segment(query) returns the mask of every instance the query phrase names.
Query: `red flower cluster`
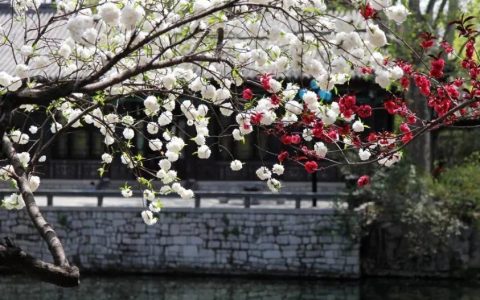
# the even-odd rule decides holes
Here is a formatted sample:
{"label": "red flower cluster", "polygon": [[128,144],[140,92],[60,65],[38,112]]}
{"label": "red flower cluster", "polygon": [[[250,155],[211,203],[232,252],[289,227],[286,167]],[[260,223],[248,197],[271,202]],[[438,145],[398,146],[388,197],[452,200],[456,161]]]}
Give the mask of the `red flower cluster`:
{"label": "red flower cluster", "polygon": [[362,118],[366,118],[370,117],[372,113],[372,109],[370,105],[363,105],[357,106],[356,104],[357,98],[353,95],[347,95],[342,97],[338,100],[340,111],[343,115],[347,119],[353,116],[353,114],[357,114]]}
{"label": "red flower cluster", "polygon": [[419,35],[422,40],[420,44],[421,47],[426,50],[430,48],[434,45],[434,40],[437,38],[430,33],[426,32],[423,33]]}
{"label": "red flower cluster", "polygon": [[429,79],[425,76],[416,74],[415,76],[414,74],[414,80],[417,87],[419,88],[421,93],[425,96],[429,96],[431,92],[430,89],[431,83]]}
{"label": "red flower cluster", "polygon": [[357,113],[359,117],[363,118],[367,118],[371,116],[372,114],[372,109],[370,105],[362,105],[357,108]]}
{"label": "red flower cluster", "polygon": [[444,49],[446,53],[452,53],[454,49],[453,48],[447,41],[442,41],[440,44],[443,49]]}
{"label": "red flower cluster", "polygon": [[439,78],[443,77],[444,74],[443,71],[445,65],[445,61],[441,58],[438,58],[431,61],[431,65],[430,76],[437,78]]}
{"label": "red flower cluster", "polygon": [[368,175],[364,175],[359,178],[358,178],[357,182],[357,186],[360,188],[361,188],[369,184],[370,182],[370,177]]}
{"label": "red flower cluster", "polygon": [[407,143],[413,139],[413,135],[407,123],[402,123],[399,128],[403,135],[401,139],[403,143]]}
{"label": "red flower cluster", "polygon": [[318,170],[318,166],[317,162],[313,161],[307,161],[304,166],[306,171],[310,174],[311,174],[317,171]]}
{"label": "red flower cluster", "polygon": [[287,145],[292,144],[299,144],[301,143],[301,139],[300,135],[296,134],[291,135],[285,134],[281,137],[281,141],[282,143]]}
{"label": "red flower cluster", "polygon": [[470,39],[466,44],[466,58],[467,60],[471,60],[473,59],[473,55],[475,52],[475,41],[472,39]]}

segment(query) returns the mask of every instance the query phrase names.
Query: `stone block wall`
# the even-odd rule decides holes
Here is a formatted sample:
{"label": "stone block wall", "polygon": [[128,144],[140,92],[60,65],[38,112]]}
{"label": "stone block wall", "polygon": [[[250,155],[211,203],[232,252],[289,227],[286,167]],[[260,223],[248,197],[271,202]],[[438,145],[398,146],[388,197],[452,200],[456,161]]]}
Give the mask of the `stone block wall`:
{"label": "stone block wall", "polygon": [[[226,274],[243,274],[358,278],[360,274],[359,242],[351,236],[345,223],[345,217],[330,210],[256,209],[196,209],[188,208],[164,209],[157,225],[147,226],[142,222],[138,208],[76,208],[44,207],[43,211],[47,219],[54,227],[62,240],[70,260],[84,271],[99,272],[132,272],[149,273],[182,272]],[[7,211],[1,210],[0,215],[0,236],[12,236],[20,246],[33,255],[51,261],[47,248],[32,226],[25,212]]]}

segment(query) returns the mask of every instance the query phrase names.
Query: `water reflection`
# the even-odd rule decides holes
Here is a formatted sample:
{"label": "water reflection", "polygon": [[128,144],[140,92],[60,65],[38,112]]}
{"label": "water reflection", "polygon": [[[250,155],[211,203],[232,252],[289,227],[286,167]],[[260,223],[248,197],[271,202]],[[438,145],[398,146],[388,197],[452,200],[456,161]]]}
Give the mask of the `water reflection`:
{"label": "water reflection", "polygon": [[423,300],[427,299],[444,300],[469,300],[480,299],[480,285],[473,283],[438,281],[388,280],[346,281],[342,282],[336,281],[260,279],[226,278],[222,277],[138,276],[108,277],[87,277],[83,279],[80,287],[73,289],[64,289],[41,283],[18,276],[3,276],[0,280],[0,299],[59,300],[82,300],[86,299],[105,300],[109,299],[164,300],[309,300],[315,299],[336,300]]}

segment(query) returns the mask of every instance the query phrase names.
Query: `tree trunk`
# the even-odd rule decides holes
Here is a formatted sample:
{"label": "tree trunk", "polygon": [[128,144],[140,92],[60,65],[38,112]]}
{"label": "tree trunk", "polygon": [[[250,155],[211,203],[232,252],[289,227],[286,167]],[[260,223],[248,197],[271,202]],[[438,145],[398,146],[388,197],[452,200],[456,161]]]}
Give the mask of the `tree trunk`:
{"label": "tree trunk", "polygon": [[5,266],[24,273],[43,281],[66,287],[71,287],[79,285],[79,269],[74,266],[70,266],[65,254],[64,248],[52,226],[45,220],[35,200],[29,184],[28,175],[19,160],[15,150],[8,136],[4,135],[2,139],[1,148],[3,153],[14,168],[14,172],[11,176],[17,183],[20,194],[21,193],[25,203],[25,208],[33,224],[46,243],[53,258],[54,264],[47,263],[33,257],[14,245],[7,239],[5,244],[0,244],[0,266]]}
{"label": "tree trunk", "polygon": [[[427,130],[426,132],[414,139],[407,147],[407,155],[416,166],[422,171],[429,173],[431,172],[432,160],[432,150],[431,133]],[[408,92],[406,96],[410,109],[415,112],[418,118],[425,120],[431,120],[430,111],[427,105],[427,101],[423,95],[421,95],[419,90],[415,84],[411,84]]]}

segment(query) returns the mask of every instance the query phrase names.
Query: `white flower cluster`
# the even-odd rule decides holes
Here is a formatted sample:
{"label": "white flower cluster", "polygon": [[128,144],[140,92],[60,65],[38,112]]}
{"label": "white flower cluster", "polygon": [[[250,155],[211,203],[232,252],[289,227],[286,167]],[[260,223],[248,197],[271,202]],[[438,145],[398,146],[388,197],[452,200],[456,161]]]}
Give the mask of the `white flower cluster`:
{"label": "white flower cluster", "polygon": [[[181,186],[174,165],[185,153],[188,142],[195,147],[194,155],[201,159],[209,159],[212,155],[209,121],[219,115],[235,119],[235,127],[229,131],[235,141],[245,141],[245,137],[253,132],[255,126],[266,127],[278,124],[287,127],[310,114],[327,129],[339,120],[351,123],[354,133],[364,132],[366,127],[355,115],[344,117],[337,102],[324,102],[315,91],[302,91],[298,85],[286,82],[285,78],[301,76],[315,79],[319,89],[327,93],[354,76],[363,76],[362,67],[371,67],[376,83],[385,88],[404,75],[401,68],[385,61],[381,48],[388,44],[387,36],[379,25],[362,17],[357,1],[353,1],[352,10],[340,13],[328,12],[323,0],[306,1],[294,0],[283,1],[251,0],[247,5],[219,0],[163,1],[134,0],[102,1],[90,7],[73,0],[59,0],[58,15],[50,26],[62,29],[68,36],[55,36],[56,30],[49,31],[34,44],[15,44],[14,50],[19,53],[14,73],[0,72],[0,92],[15,92],[21,89],[47,85],[35,81],[33,75],[49,73],[52,68],[59,80],[81,82],[85,79],[94,78],[93,82],[82,87],[82,91],[91,88],[93,93],[68,95],[55,101],[49,129],[55,135],[72,128],[91,125],[99,130],[108,149],[101,157],[103,168],[112,163],[116,154],[127,168],[132,169],[143,166],[144,157],[132,149],[145,137],[146,143],[158,162],[158,168],[152,172],[163,186],[158,192],[150,187],[142,188],[145,201],[150,201],[149,209],[142,212],[142,217],[148,225],[156,223],[161,204],[155,196],[174,192],[184,199],[193,198],[193,191]],[[375,10],[384,12],[387,18],[397,23],[404,22],[410,12],[401,4],[392,5],[390,0],[369,1]],[[267,95],[256,97],[246,94],[244,98],[250,103],[240,103],[234,91],[247,80],[263,74],[261,83]],[[258,178],[265,181],[270,190],[279,191],[282,183],[271,176],[281,176],[285,171],[283,164],[274,164],[272,168],[262,167],[255,172]],[[124,112],[110,98],[123,94],[144,95],[141,110]],[[14,144],[26,145],[39,129],[33,125],[27,130],[32,136],[20,130],[8,132]],[[320,158],[326,158],[329,149],[324,143],[316,141],[312,151]],[[314,140],[313,122],[298,134],[306,143]],[[309,29],[301,37],[298,33],[301,24],[295,24],[294,20],[309,20]],[[16,154],[26,168],[31,160],[28,151]],[[35,0],[26,0],[17,10],[21,12],[35,7]],[[360,160],[369,160],[373,149],[359,149]],[[241,171],[244,163],[235,159],[229,164],[232,171]],[[327,137],[333,142],[343,141],[348,146],[352,141],[337,135]],[[93,96],[96,107],[86,106],[79,100]],[[133,197],[133,188],[125,186],[121,191],[123,197]],[[38,177],[31,176],[31,190],[38,188]],[[206,13],[221,5],[228,6],[214,13]],[[383,164],[391,164],[392,157],[384,157]],[[12,196],[7,203],[21,202]],[[9,178],[6,168],[0,176]],[[224,38],[217,45],[221,32]],[[189,138],[184,132],[194,132]],[[308,31],[319,29],[322,33]]]}
{"label": "white flower cluster", "polygon": [[18,194],[14,193],[10,195],[5,197],[2,202],[2,205],[5,209],[10,210],[14,209],[19,210],[24,208],[25,207],[25,203],[23,198],[21,194]]}
{"label": "white flower cluster", "polygon": [[261,180],[265,180],[267,183],[268,188],[273,192],[277,192],[281,189],[282,185],[280,181],[278,179],[272,178],[273,173],[274,174],[279,176],[283,175],[283,174],[285,170],[283,165],[279,164],[274,164],[271,170],[264,166],[265,167],[260,167],[256,172],[257,177]]}

